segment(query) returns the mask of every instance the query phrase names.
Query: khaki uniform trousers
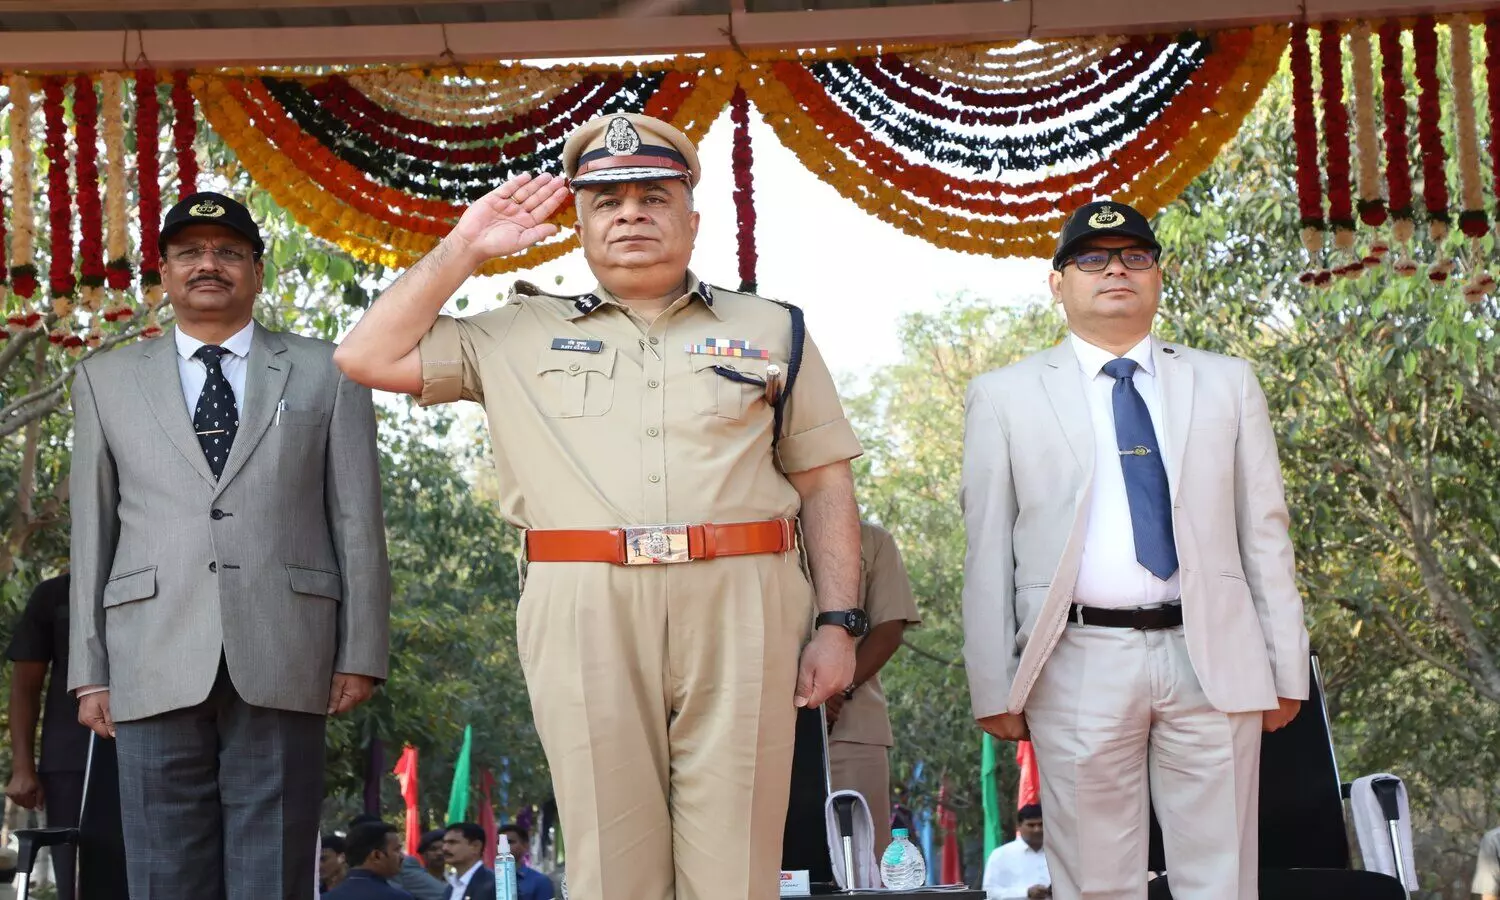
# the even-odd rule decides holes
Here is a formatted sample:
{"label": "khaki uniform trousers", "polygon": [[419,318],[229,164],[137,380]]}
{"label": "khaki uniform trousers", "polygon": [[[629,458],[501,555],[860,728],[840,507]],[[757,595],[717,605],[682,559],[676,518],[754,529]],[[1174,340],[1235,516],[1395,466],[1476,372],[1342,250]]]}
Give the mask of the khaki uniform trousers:
{"label": "khaki uniform trousers", "polygon": [[1146,631],[1069,624],[1042,670],[1024,709],[1039,766],[1041,799],[1047,832],[1045,846],[1055,900],[1145,900],[1150,798],[1154,799],[1173,896],[1177,900],[1258,900],[1258,813],[1261,712],[1223,714],[1209,703],[1189,661],[1182,628]]}
{"label": "khaki uniform trousers", "polygon": [[865,799],[870,811],[874,834],[875,851],[878,856],[890,842],[891,803],[889,749],[882,745],[833,740],[829,745],[831,777],[833,790],[857,790]]}
{"label": "khaki uniform trousers", "polygon": [[800,650],[812,624],[813,593],[794,553],[735,557],[673,565],[624,567],[601,563],[531,564],[518,611],[518,644],[537,727],[551,770],[566,847],[569,895],[577,900],[769,900],[778,896],[782,838],[788,802],[795,722],[794,695]]}

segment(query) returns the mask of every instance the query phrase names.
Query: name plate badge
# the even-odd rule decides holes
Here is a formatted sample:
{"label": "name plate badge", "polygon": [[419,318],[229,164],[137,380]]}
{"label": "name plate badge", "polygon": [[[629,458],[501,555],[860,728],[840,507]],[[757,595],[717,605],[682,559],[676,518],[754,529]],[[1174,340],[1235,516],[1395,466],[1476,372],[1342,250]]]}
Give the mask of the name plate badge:
{"label": "name plate badge", "polygon": [[810,896],[810,883],[809,872],[805,870],[787,871],[780,871],[780,897]]}
{"label": "name plate badge", "polygon": [[556,350],[596,353],[602,352],[603,344],[602,340],[557,337],[552,340],[551,349]]}

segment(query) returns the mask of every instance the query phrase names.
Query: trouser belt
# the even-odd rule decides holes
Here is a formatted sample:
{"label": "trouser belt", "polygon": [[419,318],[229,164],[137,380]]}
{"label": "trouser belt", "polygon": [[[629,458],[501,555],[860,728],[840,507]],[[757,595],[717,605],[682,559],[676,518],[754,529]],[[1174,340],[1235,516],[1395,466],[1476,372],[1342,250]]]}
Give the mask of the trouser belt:
{"label": "trouser belt", "polygon": [[1073,603],[1068,620],[1083,625],[1146,630],[1156,630],[1176,627],[1183,624],[1182,608],[1179,602],[1161,607],[1128,609],[1091,607]]}
{"label": "trouser belt", "polygon": [[784,518],[766,521],[725,524],[694,524],[631,526],[611,529],[528,529],[525,534],[527,562],[603,562],[621,565],[670,564],[732,556],[788,552],[797,546],[796,518]]}

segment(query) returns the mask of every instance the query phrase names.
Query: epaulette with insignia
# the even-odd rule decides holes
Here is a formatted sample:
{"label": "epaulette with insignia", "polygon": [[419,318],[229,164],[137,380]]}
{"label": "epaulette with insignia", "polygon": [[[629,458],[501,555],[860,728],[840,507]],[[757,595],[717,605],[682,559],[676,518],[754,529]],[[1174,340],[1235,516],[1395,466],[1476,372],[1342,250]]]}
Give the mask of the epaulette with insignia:
{"label": "epaulette with insignia", "polygon": [[526,281],[517,281],[512,286],[508,301],[517,301],[531,297],[556,299],[570,303],[577,309],[580,314],[586,315],[599,307],[604,302],[592,292],[578,295],[566,295],[554,294]]}

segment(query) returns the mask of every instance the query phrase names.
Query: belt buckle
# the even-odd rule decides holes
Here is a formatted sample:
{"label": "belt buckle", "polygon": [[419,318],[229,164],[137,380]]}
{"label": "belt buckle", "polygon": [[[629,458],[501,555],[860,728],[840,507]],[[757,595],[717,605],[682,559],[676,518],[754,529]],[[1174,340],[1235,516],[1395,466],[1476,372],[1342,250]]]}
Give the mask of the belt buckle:
{"label": "belt buckle", "polygon": [[681,563],[690,561],[687,525],[652,525],[648,526],[628,526],[624,528],[625,565],[644,565]]}

